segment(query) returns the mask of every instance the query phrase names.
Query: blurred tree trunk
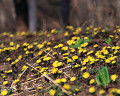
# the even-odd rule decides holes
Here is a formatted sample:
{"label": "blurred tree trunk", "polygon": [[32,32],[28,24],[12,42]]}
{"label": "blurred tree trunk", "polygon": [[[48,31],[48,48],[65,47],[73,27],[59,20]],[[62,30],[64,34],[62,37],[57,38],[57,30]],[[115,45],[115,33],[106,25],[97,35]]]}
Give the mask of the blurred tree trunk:
{"label": "blurred tree trunk", "polygon": [[70,6],[70,0],[61,0],[61,8],[62,20],[62,24],[64,28],[66,25],[69,25],[69,21],[67,20],[69,20],[69,16]]}
{"label": "blurred tree trunk", "polygon": [[116,6],[116,20],[115,18],[116,25],[120,25],[120,20],[119,22],[120,18],[120,0],[116,0],[116,3],[115,1],[114,6]]}
{"label": "blurred tree trunk", "polygon": [[69,21],[70,19],[70,24],[71,24],[77,27],[78,26],[82,26],[88,19],[89,13],[88,4],[87,0],[71,0],[71,6],[70,17]]}
{"label": "blurred tree trunk", "polygon": [[28,24],[28,9],[27,0],[14,0],[15,8],[16,15],[16,19],[17,29],[15,30],[20,31],[27,31],[29,25]]}
{"label": "blurred tree trunk", "polygon": [[4,14],[5,11],[3,5],[3,0],[0,0],[0,24],[1,26],[0,27],[3,28],[5,27],[5,12]]}
{"label": "blurred tree trunk", "polygon": [[11,13],[13,21],[15,21],[16,17],[15,11],[14,0],[10,0]]}
{"label": "blurred tree trunk", "polygon": [[28,6],[29,20],[29,28],[30,32],[36,31],[36,7],[35,0],[28,0]]}

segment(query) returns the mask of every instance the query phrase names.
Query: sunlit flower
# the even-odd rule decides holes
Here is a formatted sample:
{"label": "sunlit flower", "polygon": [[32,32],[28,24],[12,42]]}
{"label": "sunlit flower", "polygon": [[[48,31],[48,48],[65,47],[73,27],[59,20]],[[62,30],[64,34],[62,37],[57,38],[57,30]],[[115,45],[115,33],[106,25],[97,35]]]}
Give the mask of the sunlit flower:
{"label": "sunlit flower", "polygon": [[83,73],[83,78],[85,78],[85,79],[89,77],[91,75],[87,72]]}
{"label": "sunlit flower", "polygon": [[4,81],[3,84],[3,85],[7,85],[8,83],[8,81]]}
{"label": "sunlit flower", "polygon": [[86,69],[88,67],[82,67],[81,70],[82,71]]}
{"label": "sunlit flower", "polygon": [[95,87],[90,87],[89,90],[90,93],[94,93],[95,91]]}
{"label": "sunlit flower", "polygon": [[73,61],[74,60],[78,59],[78,57],[79,56],[75,55],[73,56],[72,57]]}
{"label": "sunlit flower", "polygon": [[72,59],[68,59],[67,62],[72,62]]}
{"label": "sunlit flower", "polygon": [[58,73],[62,73],[62,70],[59,70]]}
{"label": "sunlit flower", "polygon": [[49,92],[51,96],[54,96],[56,92],[56,90],[50,89]]}
{"label": "sunlit flower", "polygon": [[110,77],[112,81],[116,81],[116,80],[118,77],[118,75],[114,74],[115,75],[111,75]]}
{"label": "sunlit flower", "polygon": [[105,90],[101,89],[100,91],[99,89],[99,94],[101,94],[101,95],[105,93]]}
{"label": "sunlit flower", "polygon": [[69,90],[70,89],[70,85],[66,84],[62,86],[64,87],[62,88]]}
{"label": "sunlit flower", "polygon": [[58,68],[52,68],[51,71],[52,74],[55,74],[58,70]]}
{"label": "sunlit flower", "polygon": [[67,81],[64,77],[63,79],[62,77],[61,82],[66,82]]}
{"label": "sunlit flower", "polygon": [[41,87],[37,87],[38,90],[41,90],[43,88]]}
{"label": "sunlit flower", "polygon": [[92,47],[98,47],[98,45],[96,44]]}
{"label": "sunlit flower", "polygon": [[69,49],[68,48],[67,46],[63,46],[65,47],[61,47],[63,48],[61,49],[65,51]]}
{"label": "sunlit flower", "polygon": [[10,46],[14,46],[14,42],[10,42]]}
{"label": "sunlit flower", "polygon": [[95,79],[91,79],[89,83],[92,84],[95,82]]}
{"label": "sunlit flower", "polygon": [[64,36],[68,36],[69,35],[68,32],[65,32]]}
{"label": "sunlit flower", "polygon": [[61,81],[61,79],[57,79],[56,78],[55,83],[60,83]]}
{"label": "sunlit flower", "polygon": [[59,44],[58,46],[59,48],[63,47],[63,44]]}
{"label": "sunlit flower", "polygon": [[70,81],[75,81],[76,79],[76,77],[71,77]]}
{"label": "sunlit flower", "polygon": [[28,66],[25,65],[22,67],[22,71],[26,69]]}
{"label": "sunlit flower", "polygon": [[1,90],[1,95],[4,96],[8,94],[8,91],[6,90],[2,91]]}
{"label": "sunlit flower", "polygon": [[15,83],[15,84],[19,82],[19,79],[17,79],[12,82]]}
{"label": "sunlit flower", "polygon": [[39,59],[35,62],[37,63],[41,63],[41,60]]}

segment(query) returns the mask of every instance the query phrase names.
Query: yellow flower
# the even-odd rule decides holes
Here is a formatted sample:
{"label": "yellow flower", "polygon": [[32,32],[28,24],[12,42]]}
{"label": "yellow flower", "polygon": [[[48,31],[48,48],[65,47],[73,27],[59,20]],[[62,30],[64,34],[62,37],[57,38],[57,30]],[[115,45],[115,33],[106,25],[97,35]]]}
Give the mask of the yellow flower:
{"label": "yellow flower", "polygon": [[118,89],[116,88],[111,88],[109,91],[109,93],[117,92]]}
{"label": "yellow flower", "polygon": [[45,72],[41,75],[42,77],[47,74],[47,72]]}
{"label": "yellow flower", "polygon": [[50,89],[49,92],[51,96],[54,96],[56,92],[56,90]]}
{"label": "yellow flower", "polygon": [[86,42],[82,45],[84,45],[85,48],[88,44],[88,42]]}
{"label": "yellow flower", "polygon": [[8,83],[8,81],[4,81],[3,84],[3,85],[7,85]]}
{"label": "yellow flower", "polygon": [[49,47],[45,49],[47,50],[45,51],[48,51],[52,48]]}
{"label": "yellow flower", "polygon": [[117,94],[120,94],[120,89],[117,89]]}
{"label": "yellow flower", "polygon": [[82,71],[86,69],[88,67],[82,67],[81,70]]}
{"label": "yellow flower", "polygon": [[57,45],[52,48],[56,49],[58,48],[58,47]]}
{"label": "yellow flower", "polygon": [[72,60],[70,59],[68,59],[67,62],[72,62]]}
{"label": "yellow flower", "polygon": [[10,42],[10,46],[14,46],[14,42]]}
{"label": "yellow flower", "polygon": [[75,52],[75,49],[73,48],[69,51],[74,52]]}
{"label": "yellow flower", "polygon": [[111,75],[111,77],[110,77],[112,81],[116,81],[116,80],[118,77],[118,75],[114,74],[115,75]]}
{"label": "yellow flower", "polygon": [[95,91],[95,87],[90,87],[89,90],[90,93],[94,93]]}
{"label": "yellow flower", "polygon": [[95,79],[91,79],[89,83],[92,84],[95,82]]}
{"label": "yellow flower", "polygon": [[76,79],[76,77],[73,77],[69,80],[71,81],[75,81]]}
{"label": "yellow flower", "polygon": [[59,44],[58,47],[63,47],[63,44]]}
{"label": "yellow flower", "polygon": [[52,29],[51,32],[52,33],[57,33],[57,30],[56,29]]}
{"label": "yellow flower", "polygon": [[11,59],[12,58],[7,58],[6,62],[7,61],[10,61]]}
{"label": "yellow flower", "polygon": [[62,77],[61,82],[66,82],[67,81],[64,77],[63,79]]}
{"label": "yellow flower", "polygon": [[54,74],[58,71],[58,68],[53,68],[52,70],[51,68],[51,73]]}
{"label": "yellow flower", "polygon": [[44,59],[44,61],[48,61],[52,58],[50,57],[44,57],[43,61]]}
{"label": "yellow flower", "polygon": [[64,36],[68,36],[69,35],[68,32],[65,32]]}
{"label": "yellow flower", "polygon": [[74,60],[78,59],[78,57],[79,56],[75,55],[71,58]]}
{"label": "yellow flower", "polygon": [[5,78],[7,76],[2,76],[2,78]]}
{"label": "yellow flower", "polygon": [[66,84],[62,86],[64,87],[62,88],[69,90],[70,88],[71,87],[67,84]]}
{"label": "yellow flower", "polygon": [[28,66],[25,65],[22,67],[22,71],[26,69]]}
{"label": "yellow flower", "polygon": [[91,75],[87,72],[83,73],[83,78],[87,78]]}
{"label": "yellow flower", "polygon": [[98,45],[96,44],[92,47],[98,47]]}
{"label": "yellow flower", "polygon": [[1,92],[1,95],[4,96],[8,94],[8,92],[9,91],[5,90]]}
{"label": "yellow flower", "polygon": [[104,34],[105,30],[104,29],[100,31],[102,31]]}
{"label": "yellow flower", "polygon": [[39,50],[38,55],[40,55],[44,52],[40,51]]}
{"label": "yellow flower", "polygon": [[37,63],[41,63],[41,60],[39,59],[35,62]]}
{"label": "yellow flower", "polygon": [[64,53],[63,56],[68,55],[70,54],[68,53]]}
{"label": "yellow flower", "polygon": [[101,89],[99,92],[100,95],[101,93],[101,95],[105,93],[105,90]]}
{"label": "yellow flower", "polygon": [[109,35],[110,38],[111,36],[111,38],[115,36],[111,35]]}
{"label": "yellow flower", "polygon": [[110,62],[113,64],[116,63],[115,59],[114,61]]}
{"label": "yellow flower", "polygon": [[67,46],[63,46],[65,47],[61,47],[63,48],[61,49],[65,51],[69,49],[68,48]]}
{"label": "yellow flower", "polygon": [[58,73],[62,73],[62,70],[59,70]]}
{"label": "yellow flower", "polygon": [[30,78],[27,79],[28,81],[32,79]]}
{"label": "yellow flower", "polygon": [[67,43],[69,45],[71,45],[75,43],[75,41],[73,40],[68,40]]}
{"label": "yellow flower", "polygon": [[85,40],[89,39],[87,38],[89,37],[84,37]]}
{"label": "yellow flower", "polygon": [[110,61],[111,60],[107,59],[106,58],[105,63],[110,63]]}
{"label": "yellow flower", "polygon": [[19,79],[17,79],[12,82],[14,83],[18,83],[19,81]]}
{"label": "yellow flower", "polygon": [[103,53],[104,55],[105,53],[105,55],[109,53],[108,50],[104,50]]}
{"label": "yellow flower", "polygon": [[56,62],[53,62],[53,67],[58,67],[58,61],[54,61]]}
{"label": "yellow flower", "polygon": [[12,73],[12,69],[10,70],[8,70],[7,73]]}
{"label": "yellow flower", "polygon": [[58,52],[54,52],[53,54],[52,52],[52,55],[56,55],[57,53]]}
{"label": "yellow flower", "polygon": [[25,54],[29,54],[31,52],[27,51],[26,50]]}
{"label": "yellow flower", "polygon": [[76,87],[75,91],[79,91],[78,87],[77,89]]}
{"label": "yellow flower", "polygon": [[42,89],[42,87],[37,87],[38,90]]}
{"label": "yellow flower", "polygon": [[61,81],[61,79],[57,79],[56,78],[55,83],[60,83]]}

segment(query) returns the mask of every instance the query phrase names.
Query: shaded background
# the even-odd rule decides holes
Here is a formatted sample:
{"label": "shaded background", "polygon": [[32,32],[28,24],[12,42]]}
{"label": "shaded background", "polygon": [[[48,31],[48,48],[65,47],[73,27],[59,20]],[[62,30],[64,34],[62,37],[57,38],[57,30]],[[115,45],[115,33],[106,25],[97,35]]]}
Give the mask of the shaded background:
{"label": "shaded background", "polygon": [[44,30],[48,30],[54,28],[59,29],[63,28],[67,25],[71,25],[75,27],[86,25],[84,27],[91,25],[91,24],[95,26],[113,26],[120,25],[120,0],[0,0],[0,32],[7,32],[26,31],[31,31],[31,32],[35,31]]}

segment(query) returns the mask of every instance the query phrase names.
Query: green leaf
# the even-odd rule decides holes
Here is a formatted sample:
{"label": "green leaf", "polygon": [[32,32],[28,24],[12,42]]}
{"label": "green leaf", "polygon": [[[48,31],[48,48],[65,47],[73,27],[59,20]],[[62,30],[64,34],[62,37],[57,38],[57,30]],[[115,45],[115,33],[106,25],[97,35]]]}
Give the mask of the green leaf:
{"label": "green leaf", "polygon": [[108,71],[108,69],[105,65],[104,69],[106,80],[107,83],[110,83],[110,79]]}
{"label": "green leaf", "polygon": [[8,94],[6,95],[10,95],[12,91],[13,90],[9,87],[8,89],[7,87]]}
{"label": "green leaf", "polygon": [[103,67],[103,68],[99,70],[99,72],[96,76],[95,78],[98,85],[106,87],[110,82],[109,74],[107,66]]}
{"label": "green leaf", "polygon": [[69,45],[70,47],[77,48],[81,46],[81,44],[83,44],[87,42],[93,40],[88,38],[86,41],[84,38],[80,38],[82,39],[77,40],[75,44],[76,45]]}
{"label": "green leaf", "polygon": [[112,38],[109,37],[108,40],[105,40],[104,38],[104,40],[106,44],[110,44],[112,42]]}
{"label": "green leaf", "polygon": [[87,42],[92,41],[92,40],[93,39],[89,38],[88,37]]}
{"label": "green leaf", "polygon": [[69,45],[69,46],[75,48],[79,48],[77,46],[73,45]]}
{"label": "green leaf", "polygon": [[105,77],[105,72],[104,74],[102,70],[99,70],[99,74],[101,79],[102,84],[104,87],[107,86],[106,78]]}
{"label": "green leaf", "polygon": [[75,44],[75,46],[80,47],[80,43],[81,45],[84,39],[82,38],[78,40],[77,40]]}
{"label": "green leaf", "polygon": [[100,80],[100,77],[98,73],[95,78],[96,81],[99,86],[103,85],[102,84]]}

